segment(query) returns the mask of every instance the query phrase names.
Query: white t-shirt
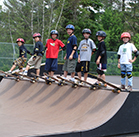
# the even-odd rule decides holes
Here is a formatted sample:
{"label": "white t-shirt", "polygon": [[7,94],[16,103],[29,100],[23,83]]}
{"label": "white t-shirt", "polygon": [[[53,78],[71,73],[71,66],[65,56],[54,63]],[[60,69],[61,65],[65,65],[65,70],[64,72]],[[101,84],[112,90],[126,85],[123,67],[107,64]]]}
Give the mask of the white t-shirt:
{"label": "white t-shirt", "polygon": [[117,54],[120,55],[120,64],[132,64],[128,61],[131,60],[132,60],[132,52],[136,50],[137,50],[134,44],[130,43],[125,43],[127,44],[123,44],[120,46]]}

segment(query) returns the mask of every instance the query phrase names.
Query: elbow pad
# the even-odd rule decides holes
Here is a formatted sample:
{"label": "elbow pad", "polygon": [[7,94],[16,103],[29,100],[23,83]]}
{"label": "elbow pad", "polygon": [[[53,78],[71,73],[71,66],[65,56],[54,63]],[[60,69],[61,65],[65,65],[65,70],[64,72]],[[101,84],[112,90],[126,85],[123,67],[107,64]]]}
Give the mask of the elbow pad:
{"label": "elbow pad", "polygon": [[63,47],[62,48],[63,51],[67,49],[66,48],[65,46]]}
{"label": "elbow pad", "polygon": [[137,58],[139,54],[139,51],[137,51],[135,52],[134,53]]}
{"label": "elbow pad", "polygon": [[120,55],[118,55],[118,59],[120,59]]}
{"label": "elbow pad", "polygon": [[100,55],[103,56],[105,53],[105,51],[102,51]]}
{"label": "elbow pad", "polygon": [[37,48],[35,48],[35,53],[38,53],[39,51],[39,49]]}

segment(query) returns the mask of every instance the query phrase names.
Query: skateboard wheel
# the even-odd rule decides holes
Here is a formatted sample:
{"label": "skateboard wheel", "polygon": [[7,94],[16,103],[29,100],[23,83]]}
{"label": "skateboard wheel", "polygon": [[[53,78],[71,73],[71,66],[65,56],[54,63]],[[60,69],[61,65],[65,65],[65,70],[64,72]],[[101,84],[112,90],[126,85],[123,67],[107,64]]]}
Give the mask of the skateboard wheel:
{"label": "skateboard wheel", "polygon": [[14,80],[18,82],[19,82],[19,79]]}
{"label": "skateboard wheel", "polygon": [[51,82],[49,82],[49,85],[51,85]]}
{"label": "skateboard wheel", "polygon": [[105,82],[104,87],[107,87],[107,84]]}
{"label": "skateboard wheel", "polygon": [[61,83],[61,86],[63,86],[63,83]]}
{"label": "skateboard wheel", "polygon": [[112,90],[113,94],[115,92],[113,88]]}
{"label": "skateboard wheel", "polygon": [[97,84],[100,86],[101,86],[101,83]]}
{"label": "skateboard wheel", "polygon": [[118,90],[117,89],[117,93],[120,93],[122,91]]}

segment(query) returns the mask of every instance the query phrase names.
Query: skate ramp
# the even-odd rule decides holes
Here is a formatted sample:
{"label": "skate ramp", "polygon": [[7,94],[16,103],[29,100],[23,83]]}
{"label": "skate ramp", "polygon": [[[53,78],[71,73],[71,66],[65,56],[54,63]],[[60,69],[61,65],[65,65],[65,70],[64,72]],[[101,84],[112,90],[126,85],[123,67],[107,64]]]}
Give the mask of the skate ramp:
{"label": "skate ramp", "polygon": [[60,87],[56,85],[58,84],[47,85],[44,83],[37,83],[33,84],[27,81],[23,81],[17,82],[13,80],[7,79],[3,79],[0,85],[0,135],[3,137],[31,136],[45,135],[60,134],[65,133],[85,131],[93,129],[98,127],[105,123],[112,118],[121,107],[125,101],[129,93],[121,93],[119,94],[113,93],[109,90],[101,90],[103,89],[93,91],[86,88],[77,87],[79,88],[73,88],[69,85]]}

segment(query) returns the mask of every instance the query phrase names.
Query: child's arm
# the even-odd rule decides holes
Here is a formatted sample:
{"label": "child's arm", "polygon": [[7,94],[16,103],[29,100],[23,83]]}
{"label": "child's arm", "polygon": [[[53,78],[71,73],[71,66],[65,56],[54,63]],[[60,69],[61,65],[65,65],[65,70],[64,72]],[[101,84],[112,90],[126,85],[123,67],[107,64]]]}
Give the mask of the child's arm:
{"label": "child's arm", "polygon": [[133,63],[137,58],[139,54],[139,51],[135,50],[134,53],[135,55],[133,59],[128,61],[131,63]]}
{"label": "child's arm", "polygon": [[101,56],[99,56],[96,62],[97,65],[101,63],[100,62]]}
{"label": "child's arm", "polygon": [[78,56],[78,61],[80,64],[80,53]]}
{"label": "child's arm", "polygon": [[74,45],[74,47],[70,56],[69,57],[70,60],[74,59],[73,58],[73,56],[77,49],[77,45]]}

